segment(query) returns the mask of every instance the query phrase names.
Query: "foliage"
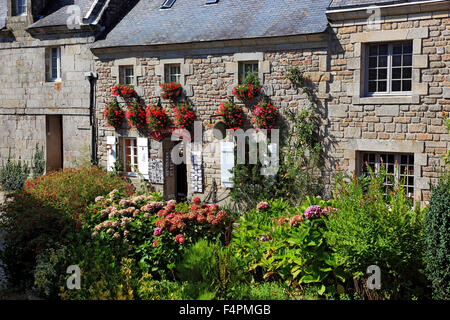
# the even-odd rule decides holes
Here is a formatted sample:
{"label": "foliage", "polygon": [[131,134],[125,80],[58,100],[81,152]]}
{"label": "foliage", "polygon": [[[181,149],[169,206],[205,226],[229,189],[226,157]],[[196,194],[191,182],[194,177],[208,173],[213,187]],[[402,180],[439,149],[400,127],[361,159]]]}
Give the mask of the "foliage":
{"label": "foliage", "polygon": [[122,126],[125,117],[125,113],[123,111],[119,106],[117,101],[114,100],[114,101],[106,105],[104,111],[104,116],[108,127],[112,127],[116,130],[119,130]]}
{"label": "foliage", "polygon": [[44,250],[68,243],[74,233],[79,232],[84,215],[86,206],[94,201],[94,194],[107,194],[111,188],[116,188],[125,194],[133,192],[133,187],[121,179],[95,167],[90,168],[70,169],[54,172],[33,180],[28,181],[23,191],[18,191],[6,202],[2,208],[3,213],[0,228],[5,234],[5,243],[2,258],[8,278],[14,283],[24,282],[29,284],[36,262],[36,256]]}
{"label": "foliage", "polygon": [[252,284],[241,284],[236,287],[232,293],[232,299],[235,300],[290,300],[290,293],[286,286],[280,283],[267,281],[263,281]]}
{"label": "foliage", "polygon": [[4,191],[11,192],[19,190],[23,188],[26,181],[30,173],[30,169],[27,163],[20,160],[20,159],[16,161],[11,159],[9,155],[6,165],[2,163],[2,167],[0,169],[0,184]]}
{"label": "foliage", "polygon": [[[323,190],[320,186],[320,171],[323,165],[322,156],[322,150],[320,130],[321,122],[317,99],[314,90],[305,86],[303,80],[301,89],[307,94],[309,106],[299,112],[295,110],[285,109],[281,111],[287,122],[280,122],[280,155],[278,171],[275,176],[264,176],[260,174],[262,166],[261,161],[255,164],[238,164],[233,169],[233,175],[234,187],[230,194],[237,207],[243,211],[247,211],[254,207],[260,201],[264,199],[273,199],[284,197],[293,205],[298,205],[308,195],[312,196],[320,194]],[[300,71],[293,68],[288,72],[294,73],[301,77]]]}
{"label": "foliage", "polygon": [[181,283],[172,281],[164,280],[154,280],[150,274],[144,274],[139,281],[138,286],[138,297],[143,300],[184,300],[188,299],[185,292],[187,285],[186,283]]}
{"label": "foliage", "polygon": [[394,179],[386,174],[383,166],[378,175],[372,172],[367,176],[350,178],[339,175],[337,179],[334,205],[339,211],[326,221],[328,229],[325,235],[328,243],[336,251],[336,255],[345,262],[345,267],[356,279],[360,279],[365,273],[367,268],[372,265],[378,266],[382,273],[382,286],[379,296],[398,298],[410,298],[414,296],[424,296],[427,292],[422,292],[426,286],[422,272],[423,266],[422,254],[423,250],[423,239],[422,235],[423,221],[423,212],[412,209],[411,201],[406,197],[404,189],[392,180],[393,187],[387,189],[384,185],[385,179]]}
{"label": "foliage", "polygon": [[136,101],[132,101],[134,102],[129,102],[127,105],[126,118],[127,119],[130,126],[135,128],[139,130],[145,130],[147,127],[147,122],[146,111],[144,107]]}
{"label": "foliage", "polygon": [[424,230],[426,247],[425,246],[426,269],[427,276],[432,285],[434,299],[450,300],[450,271],[449,267],[450,263],[450,175],[447,173],[441,177],[437,185],[433,186],[430,201],[430,208],[427,213]]}
{"label": "foliage", "polygon": [[[448,115],[444,112],[443,113],[443,119],[445,126],[446,126],[448,131],[450,132],[450,119]],[[447,153],[444,155],[443,156],[444,162],[446,166],[450,166],[450,150],[447,150]]]}
{"label": "foliage", "polygon": [[157,106],[151,104],[146,108],[146,113],[147,121],[149,129],[154,130],[159,130],[165,128],[168,124],[168,118],[162,106],[158,104]]}
{"label": "foliage", "polygon": [[262,129],[271,129],[275,128],[276,123],[278,115],[278,110],[272,105],[268,102],[264,101],[255,106],[254,110],[252,111],[253,115],[252,121],[256,126],[257,128]]}
{"label": "foliage", "polygon": [[326,230],[325,220],[328,220],[327,216],[335,213],[328,203],[317,198],[308,198],[298,207],[291,207],[288,202],[281,200],[269,201],[269,208],[262,210],[252,210],[246,213],[239,221],[239,226],[234,235],[233,242],[238,255],[248,262],[248,270],[251,271],[255,280],[263,280],[281,281],[291,287],[307,286],[311,284],[320,284],[318,294],[322,295],[326,292],[336,293],[337,285],[342,283],[346,280],[346,276],[341,267],[342,263],[334,254],[325,241],[324,234]]}
{"label": "foliage", "polygon": [[103,239],[111,244],[122,243],[130,246],[127,256],[137,260],[142,271],[151,273],[161,277],[170,277],[174,278],[173,269],[183,252],[186,245],[194,242],[201,238],[209,239],[222,238],[229,222],[226,213],[220,210],[217,205],[210,206],[205,204],[201,205],[196,204],[188,205],[181,203],[177,205],[173,202],[163,203],[159,194],[155,193],[151,195],[142,195],[129,198],[117,198],[114,194],[107,198],[98,198],[96,204],[90,207],[91,212],[88,225],[92,230],[92,238]]}
{"label": "foliage", "polygon": [[234,87],[232,93],[235,97],[241,100],[251,99],[256,97],[260,92],[261,88],[259,85],[247,84],[242,84]]}
{"label": "foliage", "polygon": [[195,114],[192,108],[192,106],[186,103],[178,103],[173,106],[174,112],[175,121],[175,125],[179,128],[187,130],[190,130],[192,127],[196,118]]}
{"label": "foliage", "polygon": [[164,83],[160,85],[162,89],[161,97],[164,99],[167,99],[174,100],[180,95],[181,91],[181,84],[175,82],[172,82],[168,83]]}
{"label": "foliage", "polygon": [[220,106],[217,111],[217,114],[221,116],[222,120],[225,124],[227,129],[238,129],[242,127],[244,119],[243,118],[244,113],[242,107],[236,104],[233,101],[229,100],[226,102],[222,102]]}
{"label": "foliage", "polygon": [[136,90],[135,92],[134,86],[130,85],[116,85],[112,88],[111,93],[112,95],[116,96],[120,96],[127,99],[127,98],[131,98],[136,95]]}
{"label": "foliage", "polygon": [[36,144],[36,147],[32,162],[33,162],[33,177],[36,178],[43,175],[45,172],[46,166],[45,168],[46,163],[44,154],[43,147],[39,148],[39,144]]}

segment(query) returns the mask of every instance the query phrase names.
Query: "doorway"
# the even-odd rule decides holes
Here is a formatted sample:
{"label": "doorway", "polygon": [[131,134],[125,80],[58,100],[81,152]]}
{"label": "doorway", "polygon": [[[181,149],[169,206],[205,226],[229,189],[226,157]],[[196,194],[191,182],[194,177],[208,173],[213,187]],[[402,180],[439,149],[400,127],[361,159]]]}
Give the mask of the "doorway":
{"label": "doorway", "polygon": [[[187,168],[185,162],[177,165],[173,163],[171,156],[172,149],[180,142],[168,140],[163,140],[163,146],[164,188],[164,196],[165,200],[175,199],[178,201],[185,201],[188,193]],[[181,157],[185,151],[182,147],[179,151]]]}
{"label": "doorway", "polygon": [[63,143],[62,120],[62,116],[58,115],[53,115],[49,116],[46,116],[46,170],[47,172],[59,170],[63,168]]}

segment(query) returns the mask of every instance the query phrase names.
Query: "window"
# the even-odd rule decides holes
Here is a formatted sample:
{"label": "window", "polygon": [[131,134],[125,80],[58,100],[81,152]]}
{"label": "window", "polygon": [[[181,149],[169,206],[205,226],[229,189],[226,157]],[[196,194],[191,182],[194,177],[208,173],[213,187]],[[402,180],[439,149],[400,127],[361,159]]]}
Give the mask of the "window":
{"label": "window", "polygon": [[26,15],[27,13],[27,0],[16,0],[16,16]]}
{"label": "window", "polygon": [[166,76],[167,82],[174,82],[181,83],[181,69],[180,64],[172,64],[166,66]]}
{"label": "window", "polygon": [[248,74],[253,72],[258,73],[258,63],[257,61],[254,61],[250,62],[240,62],[239,65],[239,82],[242,83],[243,83],[243,81]]}
{"label": "window", "polygon": [[138,158],[137,151],[138,153],[137,142],[137,138],[121,138],[119,146],[121,150],[121,158],[123,159],[124,171],[127,174],[131,175],[135,175],[135,169],[138,165]]}
{"label": "window", "polygon": [[166,0],[163,4],[161,8],[163,9],[167,9],[172,7],[176,0]]}
{"label": "window", "polygon": [[[412,197],[414,193],[414,154],[379,153],[365,152],[360,154],[361,164],[360,166],[362,174],[369,174],[369,169],[374,172],[379,172],[382,165],[385,167],[387,174],[393,177],[395,182],[400,184],[404,187],[408,197]],[[388,187],[392,185],[392,179],[386,176],[385,185]]]}
{"label": "window", "polygon": [[62,79],[61,78],[61,51],[59,47],[53,47],[55,48],[50,48],[50,67],[49,65],[50,73],[50,81],[54,81]]}
{"label": "window", "polygon": [[366,89],[367,95],[406,93],[411,92],[412,84],[412,42],[401,42],[397,43],[392,43],[370,44],[367,48]]}
{"label": "window", "polygon": [[133,66],[120,66],[119,70],[120,76],[120,83],[124,85],[133,85],[134,83],[134,70]]}

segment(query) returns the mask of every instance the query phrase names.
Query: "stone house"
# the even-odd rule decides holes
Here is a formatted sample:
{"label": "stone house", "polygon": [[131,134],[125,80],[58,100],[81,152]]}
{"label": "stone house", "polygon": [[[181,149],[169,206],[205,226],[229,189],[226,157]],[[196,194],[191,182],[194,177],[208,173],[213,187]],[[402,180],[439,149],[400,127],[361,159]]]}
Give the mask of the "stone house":
{"label": "stone house", "polygon": [[[63,115],[67,142],[63,144],[65,159],[78,158],[82,141],[91,146],[92,158],[111,171],[120,157],[127,175],[134,179],[138,171],[168,198],[198,195],[210,199],[213,193],[219,201],[226,197],[231,184],[229,170],[233,165],[234,141],[228,138],[219,142],[210,133],[217,120],[216,111],[220,103],[232,96],[232,90],[248,70],[257,71],[264,92],[276,107],[299,110],[306,104],[307,97],[284,77],[290,67],[297,66],[315,89],[324,115],[321,131],[324,140],[326,164],[322,173],[324,181],[331,186],[336,170],[363,173],[365,162],[377,170],[382,161],[397,179],[406,181],[407,192],[417,201],[426,201],[429,196],[429,183],[437,178],[442,166],[441,156],[449,149],[450,136],[444,125],[442,112],[450,112],[449,66],[450,62],[450,2],[446,0],[321,0],[307,1],[285,0],[142,0],[129,2],[118,9],[113,6],[114,1],[86,1],[82,32],[41,26],[32,34],[33,16],[18,26],[14,21],[26,18],[8,16],[5,29],[1,23],[6,11],[0,8],[0,56],[13,62],[2,63],[0,102],[3,106],[0,117],[9,131],[1,137],[1,157],[5,157],[8,147],[20,144],[20,150],[34,148],[35,141],[45,141],[43,134],[45,118],[53,113]],[[186,163],[173,164],[171,151],[177,142],[170,138],[139,132],[125,124],[119,131],[106,126],[103,111],[112,98],[110,88],[119,83],[133,85],[143,105],[160,103],[172,115],[171,102],[160,98],[160,85],[173,80],[180,82],[183,88],[182,98],[191,103],[203,129],[202,151],[183,148]],[[76,55],[68,54],[67,63],[61,61],[62,71],[70,67],[59,91],[56,83],[46,84],[43,68],[27,72],[28,61],[39,58],[44,64],[46,47],[55,45],[53,41],[80,41],[79,50],[86,53],[86,68],[80,66]],[[39,127],[37,135],[25,133],[23,128]],[[22,40],[34,44],[17,44],[18,39],[29,39],[30,35],[38,40]],[[37,86],[35,79],[27,80],[27,73],[31,78],[39,76],[43,85]],[[92,88],[84,75],[91,71]],[[118,98],[119,107],[126,109],[125,101]],[[13,84],[5,72],[19,79]],[[51,11],[47,19],[57,15],[57,11]],[[75,81],[72,88],[64,82]],[[245,110],[250,114],[251,106],[245,105]]]}
{"label": "stone house", "polygon": [[45,147],[47,170],[51,170],[78,165],[96,157],[96,151],[90,146],[95,145],[95,107],[94,92],[95,88],[94,59],[90,48],[99,35],[113,25],[129,1],[67,0],[52,1],[46,0],[0,0],[0,127],[0,161],[5,161],[11,151],[11,158],[20,158],[29,162],[32,158],[36,146]]}

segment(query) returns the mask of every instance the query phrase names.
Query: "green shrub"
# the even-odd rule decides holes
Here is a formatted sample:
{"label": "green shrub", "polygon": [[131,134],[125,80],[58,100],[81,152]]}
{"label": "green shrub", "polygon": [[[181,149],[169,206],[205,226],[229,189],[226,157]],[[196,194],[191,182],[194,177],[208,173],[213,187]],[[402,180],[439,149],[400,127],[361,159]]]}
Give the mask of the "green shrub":
{"label": "green shrub", "polygon": [[[334,255],[331,249],[326,243],[324,238],[326,214],[330,204],[318,198],[308,198],[298,207],[291,207],[288,202],[283,200],[269,201],[268,208],[262,210],[254,209],[242,216],[239,221],[239,226],[233,236],[233,245],[238,255],[247,262],[247,270],[251,272],[256,281],[268,280],[275,281],[280,281],[292,287],[297,288],[314,284],[319,284],[318,294],[322,295],[327,292],[336,292],[336,286],[346,280],[346,275],[342,272],[341,263]],[[305,216],[303,212],[309,212],[309,208],[315,205],[320,206],[320,216],[315,217]]]}
{"label": "green shrub", "polygon": [[153,279],[150,274],[144,274],[139,281],[138,287],[138,291],[137,291],[139,299],[144,300],[183,300],[190,299],[187,295],[186,291],[187,283],[182,283],[174,282],[166,280],[162,280],[158,281]]}
{"label": "green shrub", "polygon": [[242,284],[236,288],[231,293],[230,299],[235,300],[287,300],[291,298],[287,288],[281,284],[276,282],[258,282],[250,285],[246,284]]}
{"label": "green shrub", "polygon": [[123,193],[132,192],[132,187],[120,178],[112,176],[97,168],[81,168],[80,170],[68,169],[50,174],[27,182],[24,190],[18,191],[1,208],[3,218],[0,222],[0,229],[4,232],[5,238],[4,250],[1,255],[7,277],[13,284],[27,286],[33,283],[33,271],[36,265],[36,256],[45,250],[68,244],[71,240],[72,235],[80,231],[82,220],[88,204],[94,201],[96,196],[108,194],[111,188],[116,188]]}
{"label": "green shrub", "polygon": [[378,175],[372,173],[368,176],[348,178],[340,175],[337,181],[334,205],[339,211],[326,221],[328,231],[325,234],[328,243],[336,252],[337,257],[345,262],[345,269],[363,283],[367,268],[371,265],[377,265],[381,270],[381,292],[377,292],[378,297],[395,298],[409,298],[426,295],[426,282],[422,272],[423,266],[422,254],[423,250],[423,239],[422,235],[423,221],[423,213],[419,210],[413,210],[411,201],[406,197],[404,189],[393,181],[394,187],[386,188],[383,183],[388,177],[383,169]]}
{"label": "green shrub", "polygon": [[22,163],[22,160],[15,161],[8,158],[6,165],[2,165],[2,167],[0,170],[0,184],[4,191],[11,192],[15,191],[20,190],[24,187],[25,182],[30,174],[30,170],[26,162]]}
{"label": "green shrub", "polygon": [[424,232],[425,236],[426,249],[425,252],[427,276],[432,285],[434,299],[441,299],[450,300],[450,208],[450,175],[446,174],[440,179],[438,184],[432,188],[430,203],[430,209],[427,213]]}
{"label": "green shrub", "polygon": [[37,143],[33,159],[33,177],[36,178],[43,175],[45,172],[45,166],[46,164],[44,152],[42,146],[40,149],[38,144]]}

